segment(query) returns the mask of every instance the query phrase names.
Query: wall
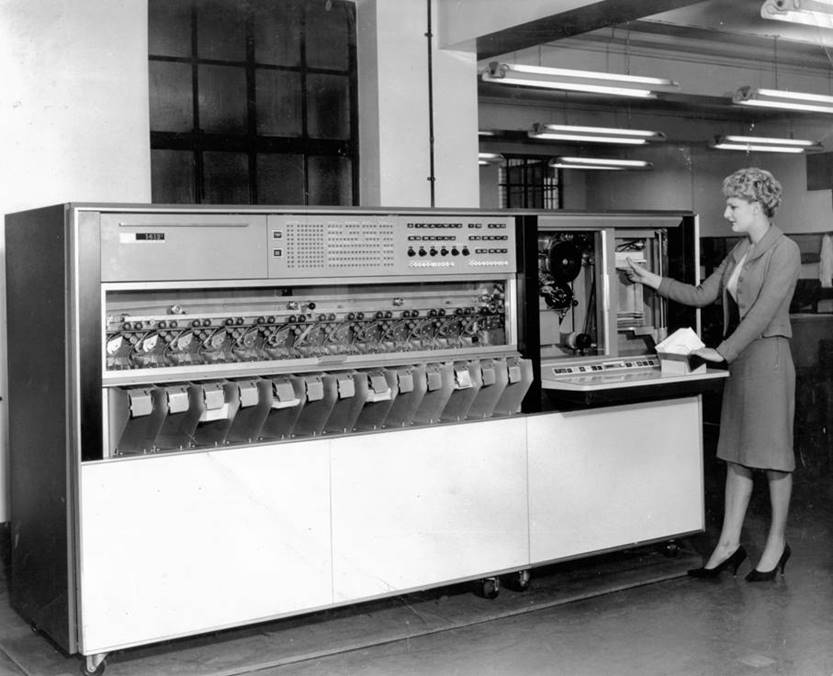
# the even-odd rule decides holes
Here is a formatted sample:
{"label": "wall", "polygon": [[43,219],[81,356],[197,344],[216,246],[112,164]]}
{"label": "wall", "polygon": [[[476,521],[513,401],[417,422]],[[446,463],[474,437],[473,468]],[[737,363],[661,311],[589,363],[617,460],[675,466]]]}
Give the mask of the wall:
{"label": "wall", "polygon": [[[433,108],[429,105],[429,68],[427,32],[428,22],[428,0],[357,0],[359,91],[360,199],[362,206],[409,207],[431,206],[431,112],[433,116],[434,147],[433,152],[434,207],[476,207],[479,203],[479,185],[477,171],[477,63],[473,53],[439,50],[437,37],[432,38],[431,65]],[[431,0],[433,34],[438,30],[436,0]]]}
{"label": "wall", "polygon": [[[0,214],[69,201],[101,201],[150,202],[147,49],[147,0],[4,0],[0,5],[0,73],[4,74],[0,97],[0,153]],[[0,340],[0,450],[0,521],[8,521],[7,385],[5,367],[5,286],[0,294],[3,334]],[[0,281],[5,279],[5,252],[0,248]]]}
{"label": "wall", "polygon": [[700,214],[701,236],[732,236],[723,215],[725,204],[720,185],[725,176],[742,167],[759,166],[772,172],[784,187],[784,196],[775,221],[786,232],[821,232],[833,229],[833,213],[830,190],[806,191],[806,160],[803,156],[717,151],[699,148],[660,147],[640,154],[655,163],[652,172],[588,172],[588,200],[598,209],[688,209]]}

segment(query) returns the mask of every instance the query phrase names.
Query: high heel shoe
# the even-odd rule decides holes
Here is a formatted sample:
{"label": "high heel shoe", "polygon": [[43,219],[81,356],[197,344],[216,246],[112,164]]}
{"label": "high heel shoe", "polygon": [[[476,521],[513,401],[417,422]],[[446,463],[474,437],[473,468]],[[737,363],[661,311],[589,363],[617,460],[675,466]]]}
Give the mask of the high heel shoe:
{"label": "high heel shoe", "polygon": [[791,549],[786,543],[782,554],[774,568],[769,571],[760,571],[756,569],[751,570],[745,577],[747,582],[771,581],[775,579],[776,573],[779,569],[783,576],[785,567],[791,555]]}
{"label": "high heel shoe", "polygon": [[747,558],[747,553],[743,546],[740,546],[733,554],[716,566],[712,568],[702,567],[688,570],[686,575],[696,578],[717,578],[724,569],[731,568],[733,575],[735,575],[740,565]]}

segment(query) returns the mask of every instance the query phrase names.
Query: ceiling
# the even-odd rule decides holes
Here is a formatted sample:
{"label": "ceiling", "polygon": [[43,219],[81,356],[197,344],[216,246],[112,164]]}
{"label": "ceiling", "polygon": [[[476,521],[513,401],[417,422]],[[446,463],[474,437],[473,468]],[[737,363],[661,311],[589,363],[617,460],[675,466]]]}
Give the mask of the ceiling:
{"label": "ceiling", "polygon": [[[747,59],[775,64],[776,80],[779,65],[814,69],[816,73],[833,73],[833,30],[761,18],[762,0],[596,0],[575,9],[479,38],[477,42],[478,59],[486,60],[515,51],[568,39],[575,42],[616,39],[631,46],[638,44],[661,45],[663,50],[687,50],[690,57],[717,55],[726,60]],[[677,93],[660,95],[659,100],[629,103],[631,107],[736,120],[755,119],[775,119],[787,115],[783,112],[732,106],[730,96],[710,96]],[[482,100],[511,99],[545,103],[564,100],[565,94],[549,90],[526,90],[480,82],[479,93]],[[610,106],[608,102],[587,95],[582,102],[588,105]]]}
{"label": "ceiling", "polygon": [[636,32],[665,33],[669,35],[724,41],[740,39],[749,44],[759,44],[762,49],[771,50],[775,42],[815,54],[833,47],[833,30],[766,19],[761,16],[762,0],[597,0],[564,12],[556,13],[538,20],[514,26],[505,30],[478,38],[477,43],[478,58],[482,60],[520,49],[617,26]]}
{"label": "ceiling", "polygon": [[706,0],[684,7],[643,17],[640,23],[662,29],[696,32],[707,32],[730,39],[735,35],[759,40],[770,46],[775,39],[816,49],[827,46],[833,46],[833,30],[772,20],[761,17],[762,0]]}

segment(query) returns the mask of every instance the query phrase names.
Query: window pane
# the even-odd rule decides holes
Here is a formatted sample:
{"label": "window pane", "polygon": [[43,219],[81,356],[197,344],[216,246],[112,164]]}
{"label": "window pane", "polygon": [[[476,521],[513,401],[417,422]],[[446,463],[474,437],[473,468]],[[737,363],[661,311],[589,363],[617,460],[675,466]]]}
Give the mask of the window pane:
{"label": "window pane", "polygon": [[308,110],[308,133],[311,138],[338,139],[348,139],[350,134],[349,81],[347,76],[312,74],[307,78]]}
{"label": "window pane", "polygon": [[199,66],[199,98],[200,129],[210,132],[229,132],[244,133],[247,129],[247,103],[245,73],[244,67],[210,66]]}
{"label": "window pane", "polygon": [[254,35],[255,61],[264,64],[288,66],[300,66],[300,36],[301,16],[298,2],[266,0],[256,0],[253,7],[254,17],[253,23]]}
{"label": "window pane", "polygon": [[149,65],[150,111],[150,128],[154,131],[180,132],[193,130],[192,87],[191,66],[186,64],[151,61]]}
{"label": "window pane", "polygon": [[301,77],[299,73],[285,71],[258,69],[256,76],[257,130],[259,134],[279,136],[300,136],[302,132],[302,102]]}
{"label": "window pane", "polygon": [[220,152],[203,152],[204,175],[204,197],[203,202],[217,204],[250,204],[248,166],[248,159],[246,154],[242,153]]}
{"label": "window pane", "polygon": [[197,40],[198,54],[199,58],[239,61],[245,61],[246,55],[245,2],[228,2],[228,0],[200,0],[197,4]]}
{"label": "window pane", "polygon": [[193,151],[151,150],[152,181],[152,202],[157,203],[192,203],[196,201],[194,186],[194,179],[195,171]]}
{"label": "window pane", "polygon": [[348,66],[348,23],[345,9],[342,3],[333,3],[332,7],[328,12],[324,2],[308,3],[306,14],[306,58],[307,66],[314,68],[321,68],[347,70]]}
{"label": "window pane", "polygon": [[262,204],[304,204],[304,163],[302,155],[292,154],[259,154],[257,160],[257,168],[258,202]]}
{"label": "window pane", "polygon": [[309,178],[309,205],[350,205],[352,201],[352,188],[351,163],[349,159],[337,156],[310,156],[308,160]]}
{"label": "window pane", "polygon": [[148,7],[149,19],[149,51],[150,55],[185,57],[191,55],[191,0],[150,0]]}

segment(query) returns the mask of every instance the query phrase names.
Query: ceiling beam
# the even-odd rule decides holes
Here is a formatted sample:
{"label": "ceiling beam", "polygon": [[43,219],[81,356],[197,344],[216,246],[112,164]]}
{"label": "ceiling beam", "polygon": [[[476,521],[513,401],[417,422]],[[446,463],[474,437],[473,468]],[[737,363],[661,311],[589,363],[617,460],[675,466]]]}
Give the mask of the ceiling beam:
{"label": "ceiling beam", "polygon": [[478,60],[486,59],[606,27],[622,24],[659,13],[702,2],[704,0],[599,0],[589,4],[556,14],[548,16],[477,37],[476,48]]}

